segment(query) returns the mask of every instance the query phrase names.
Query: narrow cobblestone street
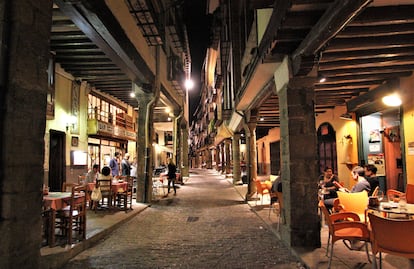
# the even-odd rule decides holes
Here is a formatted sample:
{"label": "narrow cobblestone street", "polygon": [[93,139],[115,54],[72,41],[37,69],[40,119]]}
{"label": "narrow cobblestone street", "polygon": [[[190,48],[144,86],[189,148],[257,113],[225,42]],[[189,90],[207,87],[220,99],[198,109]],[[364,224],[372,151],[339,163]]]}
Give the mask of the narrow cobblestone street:
{"label": "narrow cobblestone street", "polygon": [[227,179],[213,171],[203,170],[193,170],[189,180],[182,186],[178,185],[176,197],[171,190],[171,194],[155,203],[118,229],[97,245],[83,252],[74,258],[66,265],[65,269],[76,268],[301,268],[299,262],[260,218],[253,212],[233,186]]}

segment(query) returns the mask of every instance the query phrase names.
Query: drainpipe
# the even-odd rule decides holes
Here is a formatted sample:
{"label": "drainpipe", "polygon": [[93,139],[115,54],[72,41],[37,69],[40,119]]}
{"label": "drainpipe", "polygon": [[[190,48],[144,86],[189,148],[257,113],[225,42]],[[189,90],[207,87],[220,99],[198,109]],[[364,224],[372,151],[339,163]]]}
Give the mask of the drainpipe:
{"label": "drainpipe", "polygon": [[156,46],[156,72],[154,84],[155,91],[154,96],[147,105],[146,108],[145,131],[145,154],[144,161],[145,159],[144,175],[145,181],[144,200],[145,204],[150,202],[150,181],[152,178],[150,177],[151,163],[151,156],[152,144],[149,137],[152,133],[152,128],[150,128],[150,114],[152,114],[152,109],[158,99],[159,99],[160,91],[160,46]]}

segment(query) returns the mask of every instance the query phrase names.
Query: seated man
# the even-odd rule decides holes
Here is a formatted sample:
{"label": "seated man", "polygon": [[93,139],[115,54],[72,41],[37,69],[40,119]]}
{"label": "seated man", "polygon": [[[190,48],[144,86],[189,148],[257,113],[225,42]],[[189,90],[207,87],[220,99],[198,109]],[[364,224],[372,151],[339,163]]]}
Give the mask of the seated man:
{"label": "seated man", "polygon": [[368,182],[369,182],[370,186],[370,190],[368,194],[370,197],[374,191],[379,185],[379,180],[377,176],[376,177],[377,168],[376,166],[372,164],[369,164],[364,167],[365,171],[365,177]]}

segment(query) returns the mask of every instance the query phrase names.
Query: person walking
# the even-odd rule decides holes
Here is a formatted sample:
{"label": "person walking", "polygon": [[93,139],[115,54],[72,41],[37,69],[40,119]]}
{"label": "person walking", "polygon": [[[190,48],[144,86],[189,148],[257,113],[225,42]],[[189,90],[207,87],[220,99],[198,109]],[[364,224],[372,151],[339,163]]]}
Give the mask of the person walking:
{"label": "person walking", "polygon": [[121,162],[122,176],[130,176],[131,168],[131,166],[129,162],[129,157],[130,157],[129,153],[126,153],[124,156],[124,157]]}
{"label": "person walking", "polygon": [[115,152],[114,156],[115,157],[111,159],[109,163],[109,167],[111,168],[112,174],[113,177],[118,176],[119,176],[119,164],[118,162],[120,157],[120,153],[119,152]]}
{"label": "person walking", "polygon": [[176,195],[176,188],[175,184],[176,174],[176,166],[173,161],[171,158],[168,164],[168,175],[167,173],[168,179],[168,193],[170,193],[170,188],[171,182],[174,191],[174,195]]}

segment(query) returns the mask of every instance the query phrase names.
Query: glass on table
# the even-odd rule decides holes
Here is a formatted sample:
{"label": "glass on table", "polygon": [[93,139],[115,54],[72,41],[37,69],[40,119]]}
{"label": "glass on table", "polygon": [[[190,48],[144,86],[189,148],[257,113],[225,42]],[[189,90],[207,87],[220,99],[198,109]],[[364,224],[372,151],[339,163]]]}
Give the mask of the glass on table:
{"label": "glass on table", "polygon": [[378,201],[381,203],[384,199],[385,197],[383,196],[385,196],[383,191],[381,190],[379,190],[377,194]]}
{"label": "glass on table", "polygon": [[401,210],[406,210],[407,204],[406,196],[404,195],[403,195],[399,197],[399,206]]}

